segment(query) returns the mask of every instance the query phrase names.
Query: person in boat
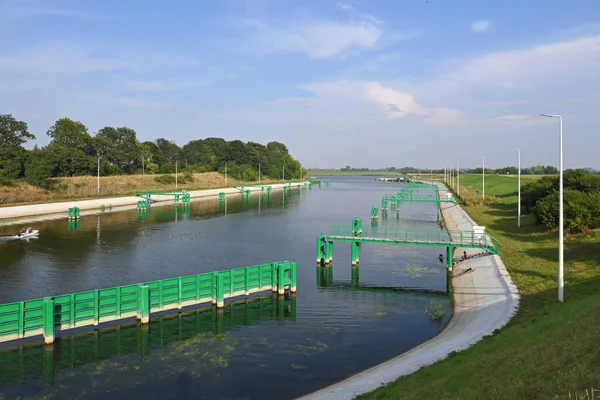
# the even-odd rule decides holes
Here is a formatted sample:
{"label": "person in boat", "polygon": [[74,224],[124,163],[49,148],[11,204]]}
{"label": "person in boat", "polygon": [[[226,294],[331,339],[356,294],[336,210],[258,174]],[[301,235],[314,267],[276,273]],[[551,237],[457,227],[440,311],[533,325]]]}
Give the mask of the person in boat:
{"label": "person in boat", "polygon": [[28,227],[26,233],[28,234],[32,233],[32,228],[30,227]]}
{"label": "person in boat", "polygon": [[17,235],[17,236],[21,236],[25,234],[26,230],[25,228],[22,228]]}

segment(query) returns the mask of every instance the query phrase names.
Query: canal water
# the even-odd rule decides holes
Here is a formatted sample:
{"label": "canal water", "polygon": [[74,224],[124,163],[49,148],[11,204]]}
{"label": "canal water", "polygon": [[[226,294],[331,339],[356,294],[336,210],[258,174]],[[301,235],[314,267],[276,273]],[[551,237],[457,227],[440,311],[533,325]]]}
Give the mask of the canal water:
{"label": "canal water", "polygon": [[[215,199],[193,202],[187,210],[170,206],[154,207],[146,213],[132,211],[82,217],[80,221],[50,220],[33,225],[42,232],[37,240],[0,242],[0,303],[17,301],[284,260],[297,262],[297,294],[281,298],[268,293],[226,302],[224,310],[217,312],[209,306],[153,317],[148,327],[131,322],[74,333],[63,333],[51,347],[37,341],[17,345],[4,344],[0,349],[0,398],[51,399],[292,399],[332,384],[408,350],[436,335],[449,321],[452,303],[446,292],[446,267],[438,260],[439,248],[365,244],[361,247],[360,268],[351,268],[350,244],[335,243],[332,266],[316,266],[316,237],[336,224],[350,225],[353,217],[363,218],[363,227],[369,227],[371,206],[381,207],[381,195],[397,193],[403,185],[376,181],[372,177],[331,178],[332,185],[308,190],[275,191],[271,195],[229,196],[226,205]],[[439,230],[435,204],[405,204],[398,220],[393,210],[377,226]],[[445,311],[443,319],[434,322],[427,312],[441,305]],[[14,234],[20,227],[0,227],[0,235]]]}

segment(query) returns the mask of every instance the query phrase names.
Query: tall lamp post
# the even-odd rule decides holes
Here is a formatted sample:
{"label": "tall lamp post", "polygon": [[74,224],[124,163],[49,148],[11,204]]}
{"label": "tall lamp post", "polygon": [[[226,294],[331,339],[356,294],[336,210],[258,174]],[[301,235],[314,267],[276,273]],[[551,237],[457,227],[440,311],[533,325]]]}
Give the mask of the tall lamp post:
{"label": "tall lamp post", "polygon": [[564,302],[564,282],[563,278],[564,270],[564,241],[563,196],[563,150],[562,141],[563,143],[562,134],[562,115],[544,114],[540,114],[541,116],[548,117],[554,117],[559,119],[559,266],[558,289],[558,299],[560,302]]}
{"label": "tall lamp post", "polygon": [[100,161],[101,157],[98,157],[97,170],[97,194],[100,194]]}
{"label": "tall lamp post", "polygon": [[518,153],[518,217],[517,219],[518,223],[518,227],[520,227],[521,217],[521,188],[520,181],[521,171],[520,160],[521,162],[520,153],[520,149],[518,148],[514,148]]}
{"label": "tall lamp post", "polygon": [[482,162],[482,198],[484,201],[485,197],[485,161],[484,156],[481,156]]}
{"label": "tall lamp post", "polygon": [[457,191],[457,195],[460,195],[460,174],[459,161],[457,161]]}

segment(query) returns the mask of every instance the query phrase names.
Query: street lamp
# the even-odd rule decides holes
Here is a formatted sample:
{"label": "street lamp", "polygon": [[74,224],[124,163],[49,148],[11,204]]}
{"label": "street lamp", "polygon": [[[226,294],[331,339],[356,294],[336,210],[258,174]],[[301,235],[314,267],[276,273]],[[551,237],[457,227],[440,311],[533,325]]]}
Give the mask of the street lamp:
{"label": "street lamp", "polygon": [[457,161],[457,194],[459,197],[460,193],[460,176],[459,161]]}
{"label": "street lamp", "polygon": [[484,201],[485,197],[485,161],[484,156],[481,156],[482,162],[482,198]]}
{"label": "street lamp", "polygon": [[100,194],[100,161],[101,157],[98,157],[97,172],[97,194]]}
{"label": "street lamp", "polygon": [[563,168],[562,123],[562,115],[540,114],[541,116],[548,117],[554,117],[559,119],[559,266],[558,289],[558,298],[560,302],[564,302],[564,283],[563,279],[564,269],[564,237],[563,228],[564,230],[563,219]]}
{"label": "street lamp", "polygon": [[521,217],[521,189],[520,180],[521,172],[520,159],[521,161],[520,154],[520,149],[516,148],[512,148],[518,152],[518,227],[520,227]]}

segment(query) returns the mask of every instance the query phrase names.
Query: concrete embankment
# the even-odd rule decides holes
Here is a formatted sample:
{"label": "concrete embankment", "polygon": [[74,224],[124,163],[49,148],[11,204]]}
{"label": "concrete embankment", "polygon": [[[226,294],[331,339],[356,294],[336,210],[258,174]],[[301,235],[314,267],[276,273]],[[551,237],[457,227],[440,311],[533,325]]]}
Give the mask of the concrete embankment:
{"label": "concrete embankment", "polygon": [[[0,225],[5,225],[38,221],[47,219],[66,218],[68,209],[72,207],[79,207],[82,216],[100,213],[122,211],[136,208],[137,204],[141,197],[132,196],[122,197],[108,198],[89,200],[77,200],[62,202],[4,207],[0,208]],[[216,197],[220,192],[224,192],[226,196],[240,194],[240,189],[232,188],[224,188],[220,189],[216,189],[189,191],[191,199],[198,199]],[[168,204],[173,202],[173,196],[152,196],[152,203]],[[264,186],[271,186],[272,190],[280,190],[288,184],[272,184]],[[257,187],[246,187],[252,192],[261,192],[261,186]],[[292,184],[293,189],[299,184],[304,186],[304,182],[297,182]]]}
{"label": "concrete embankment", "polygon": [[[452,352],[466,349],[508,322],[518,307],[519,295],[500,257],[493,255],[482,255],[479,249],[467,249],[468,260],[455,263],[453,271],[454,314],[447,326],[440,334],[415,348],[392,359],[331,386],[301,398],[301,400],[330,399],[349,400],[360,394],[372,391],[401,377],[412,373],[423,367],[445,358]],[[471,230],[475,223],[459,206],[444,204],[441,208],[448,230]],[[456,262],[464,250],[458,248],[456,254]]]}

